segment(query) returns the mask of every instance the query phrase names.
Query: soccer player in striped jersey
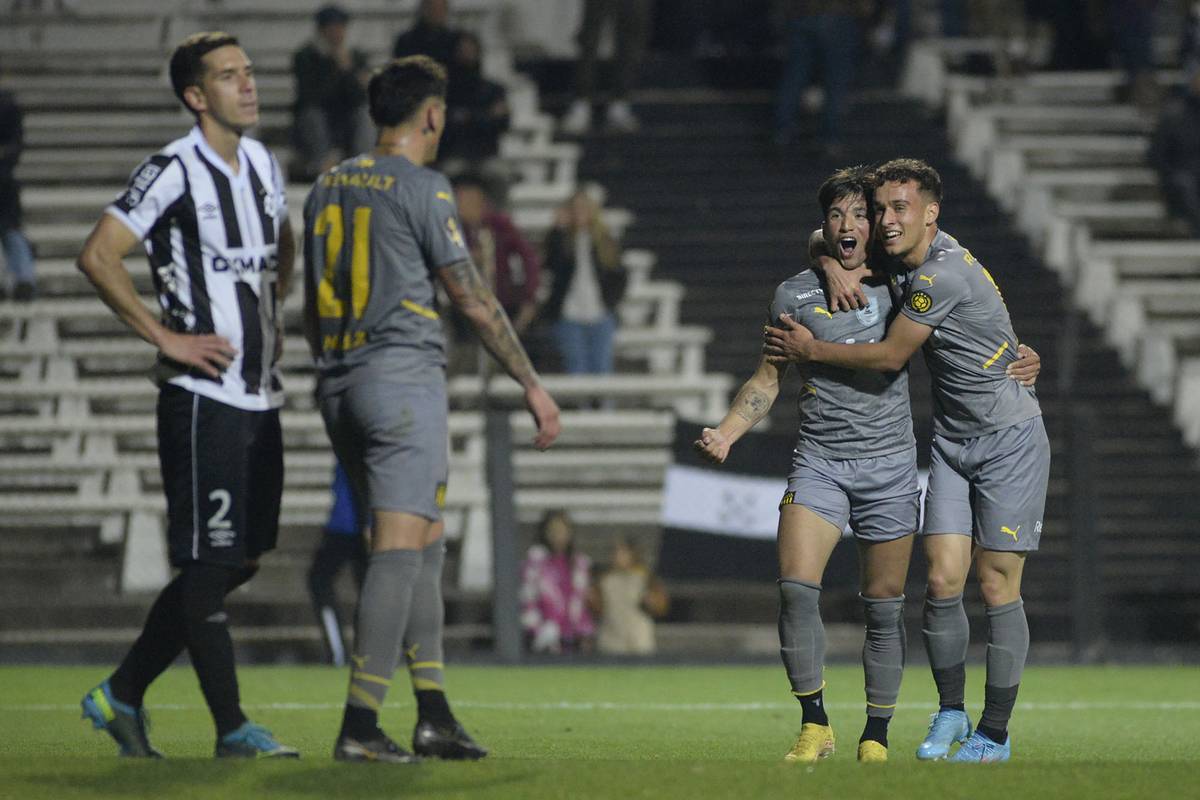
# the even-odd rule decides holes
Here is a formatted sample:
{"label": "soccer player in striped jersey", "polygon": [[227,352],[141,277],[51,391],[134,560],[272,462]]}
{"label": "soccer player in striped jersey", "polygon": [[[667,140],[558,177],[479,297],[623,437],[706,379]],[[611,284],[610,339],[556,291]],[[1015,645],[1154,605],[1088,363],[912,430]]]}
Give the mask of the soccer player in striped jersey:
{"label": "soccer player in striped jersey", "polygon": [[[282,172],[265,146],[242,135],[258,122],[259,110],[253,67],[236,38],[218,31],[192,34],[175,49],[168,66],[175,94],[197,121],[191,131],[146,160],[133,172],[128,188],[107,208],[85,244],[77,263],[102,298],[133,331],[159,350],[155,375],[160,387],[157,409],[159,452],[167,508],[170,560],[180,571],[157,597],[139,637],[117,669],[82,699],[84,716],[113,736],[124,756],[159,757],[146,737],[143,697],[148,686],[186,648],[215,722],[217,757],[295,757],[299,754],[242,714],[224,597],[255,574],[259,556],[275,546],[283,479],[282,442],[278,410],[284,399],[278,374],[280,303],[287,293],[294,257]],[[123,260],[140,242],[147,252],[161,311],[157,316],[140,301]]]}

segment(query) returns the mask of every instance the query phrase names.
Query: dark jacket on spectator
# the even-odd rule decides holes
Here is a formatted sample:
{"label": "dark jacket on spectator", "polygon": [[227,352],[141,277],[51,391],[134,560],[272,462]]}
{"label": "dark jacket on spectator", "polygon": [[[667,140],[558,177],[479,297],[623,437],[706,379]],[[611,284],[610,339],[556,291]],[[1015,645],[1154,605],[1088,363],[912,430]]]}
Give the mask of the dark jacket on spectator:
{"label": "dark jacket on spectator", "polygon": [[449,69],[458,43],[459,32],[451,28],[434,27],[421,20],[409,30],[397,36],[394,42],[392,56],[398,58],[413,55],[428,55]]}
{"label": "dark jacket on spectator", "polygon": [[[556,227],[549,232],[545,241],[544,268],[553,278],[550,295],[540,315],[548,322],[556,322],[561,316],[563,304],[576,270],[574,232],[568,229]],[[624,294],[628,275],[620,262],[619,248],[608,233],[599,227],[592,230],[592,258],[603,304],[609,312],[613,312]]]}
{"label": "dark jacket on spectator", "polygon": [[10,91],[0,90],[0,231],[21,228],[21,211],[19,189],[15,176],[15,171],[23,146],[23,115],[14,95]]}
{"label": "dark jacket on spectator", "polygon": [[367,102],[366,93],[358,75],[370,67],[367,53],[357,49],[351,50],[351,70],[343,71],[332,57],[322,52],[315,43],[310,42],[294,54],[293,61],[296,96],[295,106],[297,110],[304,108],[318,107],[329,113],[349,112]]}

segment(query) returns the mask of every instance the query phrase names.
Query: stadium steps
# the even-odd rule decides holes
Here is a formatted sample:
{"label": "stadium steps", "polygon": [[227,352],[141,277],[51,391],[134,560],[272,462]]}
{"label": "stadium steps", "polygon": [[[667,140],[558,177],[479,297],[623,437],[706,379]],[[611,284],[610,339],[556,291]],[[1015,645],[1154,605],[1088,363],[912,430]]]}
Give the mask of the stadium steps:
{"label": "stadium steps", "polygon": [[[630,231],[630,244],[657,252],[656,274],[682,282],[689,289],[680,322],[711,325],[716,333],[707,353],[710,367],[744,381],[759,358],[759,329],[774,286],[804,267],[803,242],[821,220],[814,196],[821,180],[837,167],[855,163],[875,163],[901,155],[924,158],[940,170],[947,190],[941,226],[964,242],[998,278],[1019,335],[1041,352],[1044,370],[1038,389],[1055,452],[1043,553],[1028,562],[1025,594],[1035,630],[1043,637],[1069,637],[1070,542],[1067,427],[1072,409],[1084,405],[1097,415],[1093,453],[1100,530],[1088,534],[1101,557],[1101,581],[1113,619],[1145,618],[1152,602],[1140,586],[1168,594],[1200,591],[1200,574],[1184,567],[1200,557],[1194,522],[1200,515],[1196,454],[1184,445],[1167,412],[1151,401],[1089,322],[1080,324],[1075,382],[1069,397],[1060,390],[1068,295],[977,181],[945,155],[952,151],[939,118],[914,108],[909,100],[862,93],[845,128],[845,154],[833,162],[803,142],[783,151],[768,145],[765,132],[770,108],[741,102],[699,105],[672,102],[669,92],[659,91],[635,106],[644,126],[636,136],[593,135],[586,139],[580,175],[607,185],[612,201],[633,211],[639,224]],[[1089,168],[1122,173],[1144,168],[1145,122],[1122,118],[1105,124],[1137,135],[1075,137],[1075,150],[1030,145],[1030,159],[1042,169],[1070,170],[1082,161]],[[923,453],[931,424],[928,377],[918,357],[911,378],[915,425]],[[1172,235],[1156,211],[1139,215],[1107,230],[1108,237]],[[772,413],[773,428],[795,429],[794,392],[786,386]],[[1156,203],[1159,197],[1143,178],[1138,189],[1121,200]],[[924,570],[917,556],[910,578],[909,596],[920,597]],[[1163,316],[1187,319],[1190,307]],[[887,120],[887,138],[879,136],[879,120]]]}

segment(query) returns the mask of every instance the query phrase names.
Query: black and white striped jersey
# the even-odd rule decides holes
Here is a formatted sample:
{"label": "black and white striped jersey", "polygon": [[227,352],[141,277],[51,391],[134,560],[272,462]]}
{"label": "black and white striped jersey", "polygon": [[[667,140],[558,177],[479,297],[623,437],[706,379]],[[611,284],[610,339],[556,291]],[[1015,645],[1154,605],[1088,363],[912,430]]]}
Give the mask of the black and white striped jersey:
{"label": "black and white striped jersey", "polygon": [[277,409],[283,402],[282,387],[274,360],[277,313],[278,241],[281,223],[287,218],[285,183],[277,161],[261,142],[242,137],[238,150],[239,168],[235,173],[211,147],[197,127],[142,163],[133,173],[127,190],[106,210],[144,240],[165,325],[172,331],[225,336],[238,353],[219,381],[160,356],[156,371],[158,379],[245,410]]}

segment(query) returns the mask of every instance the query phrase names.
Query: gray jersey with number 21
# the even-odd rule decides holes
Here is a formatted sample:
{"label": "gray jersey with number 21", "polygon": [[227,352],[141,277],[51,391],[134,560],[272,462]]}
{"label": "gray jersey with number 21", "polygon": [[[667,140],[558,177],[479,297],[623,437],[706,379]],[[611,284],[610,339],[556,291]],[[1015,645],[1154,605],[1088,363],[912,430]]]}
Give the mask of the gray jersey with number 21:
{"label": "gray jersey with number 21", "polygon": [[444,176],[399,156],[362,155],[344,162],[318,178],[305,203],[305,234],[304,245],[306,289],[318,308],[320,350],[316,364],[323,383],[372,379],[376,375],[393,381],[418,382],[444,379],[444,344],[442,328],[436,308],[434,274],[438,268],[469,259],[452,191]]}

